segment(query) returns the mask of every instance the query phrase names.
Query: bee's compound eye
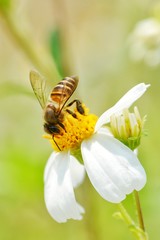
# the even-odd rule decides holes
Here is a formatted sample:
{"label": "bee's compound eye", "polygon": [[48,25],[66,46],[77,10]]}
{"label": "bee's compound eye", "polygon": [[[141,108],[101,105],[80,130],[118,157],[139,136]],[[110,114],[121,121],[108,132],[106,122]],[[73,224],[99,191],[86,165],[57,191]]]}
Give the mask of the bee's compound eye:
{"label": "bee's compound eye", "polygon": [[59,128],[55,126],[47,124],[46,122],[44,125],[44,131],[50,134],[59,134],[60,132]]}
{"label": "bee's compound eye", "polygon": [[52,133],[58,133],[56,134],[60,133],[60,131],[58,127],[54,126],[51,126],[50,124],[49,128]]}
{"label": "bee's compound eye", "polygon": [[48,124],[45,123],[44,126],[44,131],[49,134],[51,134],[51,132],[49,130]]}

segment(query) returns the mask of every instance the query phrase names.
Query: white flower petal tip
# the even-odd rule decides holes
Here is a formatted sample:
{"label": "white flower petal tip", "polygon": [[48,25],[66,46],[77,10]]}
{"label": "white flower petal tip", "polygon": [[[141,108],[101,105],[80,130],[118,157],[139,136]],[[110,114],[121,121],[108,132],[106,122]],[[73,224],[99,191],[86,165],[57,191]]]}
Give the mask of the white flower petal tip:
{"label": "white flower petal tip", "polygon": [[46,206],[48,211],[52,217],[54,219],[58,222],[61,223],[65,222],[69,219],[81,220],[82,219],[82,215],[84,211],[83,207],[79,205],[76,201],[73,189],[72,181],[70,171],[70,157],[68,152],[59,152],[57,153],[53,153],[49,159],[47,164],[46,167],[44,176],[45,182],[45,188],[44,193]]}
{"label": "white flower petal tip", "polygon": [[136,155],[130,149],[114,138],[104,133],[96,133],[91,140],[85,140],[82,144],[81,149],[85,167],[90,180],[94,187],[97,191],[104,199],[113,203],[118,203],[125,199],[126,195],[131,193],[134,189],[138,191],[143,188],[146,182],[146,174]]}
{"label": "white flower petal tip", "polygon": [[109,123],[110,122],[110,118],[112,114],[121,114],[122,110],[126,108],[128,108],[137,100],[143,95],[150,85],[150,84],[141,83],[135,86],[126,93],[114,106],[103,113],[98,120],[95,127],[95,132],[99,129],[105,124]]}
{"label": "white flower petal tip", "polygon": [[146,89],[150,87],[152,85],[150,84],[144,84],[146,85]]}

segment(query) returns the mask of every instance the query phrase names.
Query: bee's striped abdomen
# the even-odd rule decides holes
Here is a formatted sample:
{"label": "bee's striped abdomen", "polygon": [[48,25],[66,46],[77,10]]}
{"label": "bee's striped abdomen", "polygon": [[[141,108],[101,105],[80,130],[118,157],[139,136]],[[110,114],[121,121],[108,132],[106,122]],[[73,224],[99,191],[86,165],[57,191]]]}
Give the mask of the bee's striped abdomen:
{"label": "bee's striped abdomen", "polygon": [[51,96],[52,101],[59,103],[61,102],[62,103],[66,102],[71,96],[75,90],[77,86],[78,82],[78,78],[76,77],[66,77],[56,85],[51,93],[50,98]]}

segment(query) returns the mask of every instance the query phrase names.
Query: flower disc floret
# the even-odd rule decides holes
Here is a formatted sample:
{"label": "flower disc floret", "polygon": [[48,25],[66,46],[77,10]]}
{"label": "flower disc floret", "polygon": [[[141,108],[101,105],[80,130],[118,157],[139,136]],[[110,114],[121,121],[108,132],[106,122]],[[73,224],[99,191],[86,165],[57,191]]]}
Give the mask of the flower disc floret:
{"label": "flower disc floret", "polygon": [[83,104],[83,107],[85,114],[80,114],[77,109],[74,109],[73,113],[75,114],[73,115],[71,114],[66,112],[64,118],[63,123],[65,130],[62,128],[60,128],[60,134],[54,136],[50,135],[44,136],[45,138],[49,138],[50,141],[54,150],[57,151],[61,151],[79,149],[80,145],[83,140],[88,138],[93,134],[95,125],[97,121],[98,117],[97,116],[93,114],[89,114],[89,110]]}
{"label": "flower disc floret", "polygon": [[128,109],[124,109],[121,115],[116,116],[116,114],[114,114],[111,116],[110,127],[111,125],[111,130],[115,138],[116,138],[127,146],[131,149],[133,150],[139,146],[141,137],[142,135],[145,118],[145,117],[142,119],[139,112],[137,107],[134,107],[134,113],[130,113]]}

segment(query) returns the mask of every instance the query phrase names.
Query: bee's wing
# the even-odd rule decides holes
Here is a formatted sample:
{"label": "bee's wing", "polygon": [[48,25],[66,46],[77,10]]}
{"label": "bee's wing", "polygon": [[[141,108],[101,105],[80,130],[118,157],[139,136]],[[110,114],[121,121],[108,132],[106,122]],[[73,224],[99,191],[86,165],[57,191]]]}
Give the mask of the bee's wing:
{"label": "bee's wing", "polygon": [[45,79],[37,72],[32,70],[30,73],[30,79],[31,85],[36,96],[42,108],[44,109],[48,100],[49,95],[51,91],[51,87],[48,85],[46,83]]}

